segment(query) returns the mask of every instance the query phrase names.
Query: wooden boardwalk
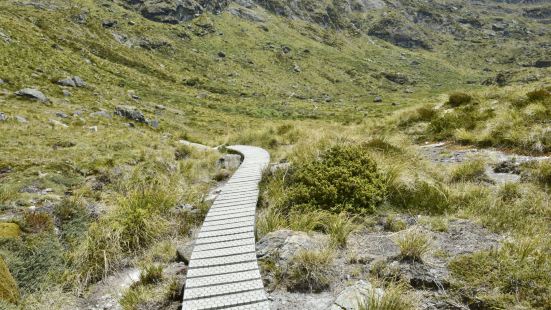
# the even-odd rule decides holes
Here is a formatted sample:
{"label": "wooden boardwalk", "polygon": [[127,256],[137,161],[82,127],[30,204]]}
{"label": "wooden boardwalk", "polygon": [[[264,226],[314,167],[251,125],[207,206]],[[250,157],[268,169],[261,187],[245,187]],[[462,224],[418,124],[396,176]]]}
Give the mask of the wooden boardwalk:
{"label": "wooden boardwalk", "polygon": [[183,310],[216,309],[269,309],[269,305],[262,281],[256,258],[255,245],[255,214],[259,191],[258,185],[262,176],[262,170],[269,164],[270,158],[268,152],[260,148],[248,146],[232,146],[228,149],[238,152],[243,155],[244,161],[222,190],[210,209],[195,242],[187,274],[182,307]]}

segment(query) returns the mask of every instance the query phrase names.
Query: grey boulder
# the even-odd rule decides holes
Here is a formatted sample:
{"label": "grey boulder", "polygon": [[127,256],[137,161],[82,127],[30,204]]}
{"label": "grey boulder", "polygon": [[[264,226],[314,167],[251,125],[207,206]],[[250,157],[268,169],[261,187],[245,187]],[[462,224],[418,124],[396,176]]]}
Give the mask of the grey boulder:
{"label": "grey boulder", "polygon": [[81,78],[77,76],[73,76],[65,79],[60,80],[57,82],[59,85],[71,87],[82,87],[86,86],[86,84]]}
{"label": "grey boulder", "polygon": [[26,123],[28,122],[26,118],[22,116],[17,115],[16,117],[15,115],[15,119],[20,123]]}
{"label": "grey boulder", "polygon": [[6,121],[7,119],[7,115],[6,115],[2,112],[0,112],[0,121]]}
{"label": "grey boulder", "polygon": [[30,88],[25,88],[16,92],[15,95],[26,98],[39,101],[43,103],[45,103],[49,102],[49,100],[43,93],[36,89]]}
{"label": "grey boulder", "polygon": [[218,164],[221,168],[230,170],[234,170],[238,168],[240,166],[241,162],[241,156],[236,154],[227,154],[223,156],[218,160]]}
{"label": "grey boulder", "polygon": [[140,123],[147,123],[147,121],[143,113],[135,107],[131,106],[125,106],[127,105],[123,106],[117,106],[115,109],[115,114]]}

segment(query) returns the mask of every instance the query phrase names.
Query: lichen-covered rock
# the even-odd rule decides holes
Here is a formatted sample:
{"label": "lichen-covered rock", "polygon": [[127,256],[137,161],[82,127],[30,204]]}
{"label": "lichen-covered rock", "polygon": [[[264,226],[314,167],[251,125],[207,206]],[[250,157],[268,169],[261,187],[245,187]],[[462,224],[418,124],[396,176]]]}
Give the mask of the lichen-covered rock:
{"label": "lichen-covered rock", "polygon": [[352,286],[345,288],[337,297],[334,303],[329,310],[357,310],[361,308],[360,305],[364,304],[367,299],[373,297],[379,299],[384,295],[384,291],[378,288],[374,288],[370,283],[366,281],[360,280]]}
{"label": "lichen-covered rock", "polygon": [[65,79],[60,80],[57,82],[59,85],[71,87],[82,87],[86,86],[86,83],[81,78],[77,76],[73,76]]}
{"label": "lichen-covered rock", "polygon": [[16,303],[20,300],[20,295],[18,287],[15,281],[2,257],[0,255],[0,300],[2,300],[11,303]]}
{"label": "lichen-covered rock", "polygon": [[221,168],[229,170],[234,170],[238,168],[240,166],[241,162],[241,156],[236,154],[226,154],[218,160],[218,164]]}
{"label": "lichen-covered rock", "polygon": [[423,33],[416,27],[402,20],[395,18],[388,17],[382,19],[373,25],[368,32],[369,35],[376,37],[389,42],[395,45],[406,48],[419,48],[430,49],[431,47]]}
{"label": "lichen-covered rock", "polygon": [[143,113],[135,107],[131,106],[117,106],[115,109],[115,114],[126,118],[140,123],[147,123],[147,121]]}
{"label": "lichen-covered rock", "polygon": [[25,88],[16,92],[15,95],[26,98],[39,101],[43,103],[45,103],[49,102],[49,99],[40,91],[36,89],[30,88]]}
{"label": "lichen-covered rock", "polygon": [[275,260],[278,265],[283,267],[287,266],[296,253],[297,253],[301,250],[307,250],[314,249],[320,244],[314,238],[306,233],[289,230],[281,230],[273,232],[266,235],[258,242],[256,247],[257,257],[261,260]]}

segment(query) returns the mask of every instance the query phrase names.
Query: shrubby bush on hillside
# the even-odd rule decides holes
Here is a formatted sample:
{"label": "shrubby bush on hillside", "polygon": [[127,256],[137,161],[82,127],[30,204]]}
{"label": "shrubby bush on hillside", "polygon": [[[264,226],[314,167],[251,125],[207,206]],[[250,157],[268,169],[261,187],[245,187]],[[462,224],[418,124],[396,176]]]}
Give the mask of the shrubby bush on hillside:
{"label": "shrubby bush on hillside", "polygon": [[453,107],[456,107],[471,103],[473,100],[472,96],[464,93],[460,93],[458,92],[456,93],[450,94],[449,97],[448,104]]}
{"label": "shrubby bush on hillside", "polygon": [[366,147],[361,145],[337,145],[325,151],[316,159],[295,165],[287,181],[288,194],[286,204],[288,208],[321,209],[337,213],[344,211],[355,213],[363,213],[372,211],[384,201],[387,190],[385,179],[378,167],[376,161],[370,156]]}

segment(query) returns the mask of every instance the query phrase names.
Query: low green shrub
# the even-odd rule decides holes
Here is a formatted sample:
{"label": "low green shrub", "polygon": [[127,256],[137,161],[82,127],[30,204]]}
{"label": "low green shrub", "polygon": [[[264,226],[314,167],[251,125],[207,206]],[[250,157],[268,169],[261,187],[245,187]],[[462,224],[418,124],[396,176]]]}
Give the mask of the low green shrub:
{"label": "low green shrub", "polygon": [[473,101],[473,97],[471,95],[463,93],[457,92],[449,95],[449,97],[448,104],[453,107],[457,107],[465,105],[470,103]]}
{"label": "low green shrub", "polygon": [[344,211],[352,213],[362,213],[371,212],[384,201],[387,190],[384,176],[379,170],[376,162],[370,155],[365,146],[359,145],[337,145],[323,152],[319,158],[312,158],[308,161],[295,164],[286,180],[287,194],[286,208],[319,209],[336,213],[340,213]]}
{"label": "low green shrub", "polygon": [[14,239],[0,239],[0,248],[11,273],[15,279],[23,293],[29,293],[41,290],[51,283],[59,283],[64,266],[63,248],[55,234],[48,232],[33,234],[28,234],[24,238]]}

